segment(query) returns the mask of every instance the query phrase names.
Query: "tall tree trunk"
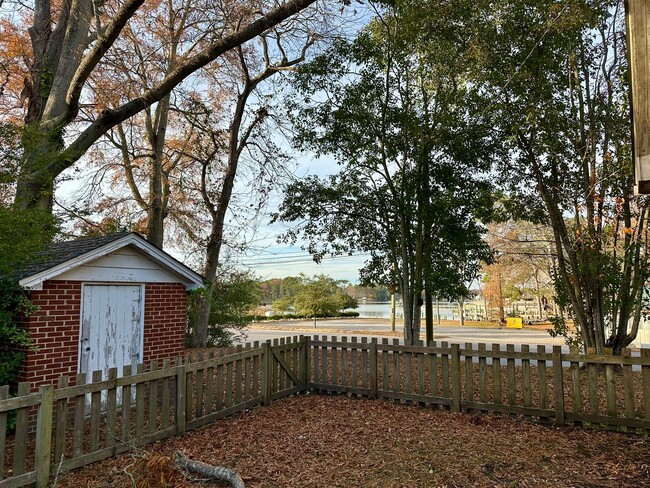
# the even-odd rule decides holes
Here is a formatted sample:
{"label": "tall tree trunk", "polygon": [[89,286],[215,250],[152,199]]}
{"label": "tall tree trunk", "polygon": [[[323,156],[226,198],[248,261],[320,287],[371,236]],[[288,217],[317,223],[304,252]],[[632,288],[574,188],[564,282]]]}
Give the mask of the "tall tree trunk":
{"label": "tall tree trunk", "polygon": [[433,311],[432,294],[427,290],[425,290],[425,313],[426,335],[426,345],[428,346],[432,344],[433,340]]}

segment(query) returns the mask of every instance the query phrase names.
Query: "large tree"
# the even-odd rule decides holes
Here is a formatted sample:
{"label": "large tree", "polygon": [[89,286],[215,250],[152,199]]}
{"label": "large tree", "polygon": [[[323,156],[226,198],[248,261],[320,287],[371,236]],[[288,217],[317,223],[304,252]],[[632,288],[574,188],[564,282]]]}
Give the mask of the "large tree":
{"label": "large tree", "polygon": [[[556,255],[555,282],[560,305],[567,308],[583,345],[601,351],[608,346],[617,353],[632,342],[637,333],[643,302],[643,289],[648,277],[647,236],[648,199],[634,197],[630,140],[627,71],[622,3],[611,1],[588,2],[580,0],[559,3],[549,0],[506,1],[493,2],[477,29],[474,44],[475,61],[474,82],[483,84],[490,101],[490,116],[511,156],[498,168],[516,214],[547,222],[553,227],[553,250]],[[558,329],[567,330],[561,322]]]}
{"label": "large tree", "polygon": [[[98,107],[81,110],[88,81],[122,33],[127,23],[135,16],[147,14],[147,9],[143,8],[144,0],[128,0],[123,3],[71,0],[53,4],[48,0],[35,0],[29,29],[32,51],[28,61],[23,98],[27,100],[23,154],[16,192],[15,204],[20,207],[35,207],[51,210],[55,179],[80,159],[91,146],[111,128],[154,104],[161,102],[179,83],[220,56],[313,4],[317,0],[288,0],[284,2],[274,2],[270,8],[266,2],[219,2],[202,22],[207,32],[199,50],[179,60],[164,76],[149,87],[144,87],[114,107]],[[240,17],[241,22],[224,22],[221,17]]]}
{"label": "large tree", "polygon": [[478,269],[480,258],[488,258],[487,247],[481,240],[482,229],[475,219],[491,207],[489,186],[479,175],[489,167],[489,142],[472,121],[480,115],[480,102],[471,86],[465,83],[457,66],[463,46],[448,36],[450,28],[441,29],[439,39],[445,48],[432,55],[421,55],[411,43],[411,31],[402,27],[400,11],[391,8],[377,11],[377,16],[352,44],[344,41],[302,70],[298,78],[300,99],[294,119],[298,132],[296,142],[319,153],[332,155],[342,167],[341,172],[326,179],[312,177],[289,187],[277,219],[304,222],[288,232],[288,239],[307,238],[309,250],[317,259],[327,253],[369,252],[371,257],[362,271],[364,281],[397,285],[403,300],[405,341],[410,344],[419,342],[422,295],[425,287],[435,295],[456,297],[466,292],[465,283],[473,278]]}

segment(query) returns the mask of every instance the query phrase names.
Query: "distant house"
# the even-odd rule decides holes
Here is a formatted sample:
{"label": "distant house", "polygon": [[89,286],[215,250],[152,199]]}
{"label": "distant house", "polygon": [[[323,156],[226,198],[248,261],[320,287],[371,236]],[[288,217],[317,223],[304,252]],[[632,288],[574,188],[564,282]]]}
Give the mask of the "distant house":
{"label": "distant house", "polygon": [[20,277],[19,283],[39,309],[35,314],[22,318],[22,324],[29,332],[35,348],[28,350],[17,379],[30,382],[32,387],[53,382],[61,375],[67,376],[101,370],[105,378],[110,367],[116,367],[120,376],[123,366],[175,357],[184,351],[187,291],[201,287],[203,283],[202,277],[166,253],[157,248],[136,233],[120,233],[104,237],[90,238],[53,244]]}

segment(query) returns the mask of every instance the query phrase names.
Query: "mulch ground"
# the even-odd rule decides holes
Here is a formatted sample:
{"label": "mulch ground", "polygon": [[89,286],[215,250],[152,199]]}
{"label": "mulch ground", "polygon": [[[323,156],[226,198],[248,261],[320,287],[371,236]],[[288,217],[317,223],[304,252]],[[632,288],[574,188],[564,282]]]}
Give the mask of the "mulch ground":
{"label": "mulch ground", "polygon": [[177,450],[196,460],[232,468],[240,473],[248,487],[632,487],[650,486],[650,438],[629,434],[545,426],[507,417],[488,414],[462,414],[383,401],[309,394],[294,396],[215,423],[179,438],[173,438],[58,477],[56,487],[73,487],[222,487],[226,484],[199,480],[174,465],[173,456]]}

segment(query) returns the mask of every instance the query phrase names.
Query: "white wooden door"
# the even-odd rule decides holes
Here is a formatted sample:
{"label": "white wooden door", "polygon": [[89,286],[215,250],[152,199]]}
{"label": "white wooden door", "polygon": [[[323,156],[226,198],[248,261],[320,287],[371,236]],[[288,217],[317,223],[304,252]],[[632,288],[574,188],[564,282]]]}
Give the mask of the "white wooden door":
{"label": "white wooden door", "polygon": [[88,374],[100,369],[103,373],[103,378],[106,379],[110,368],[116,367],[120,377],[124,365],[131,365],[134,371],[137,363],[142,361],[143,343],[143,290],[141,285],[102,285],[86,284],[83,288],[82,317],[80,351],[79,372]]}

